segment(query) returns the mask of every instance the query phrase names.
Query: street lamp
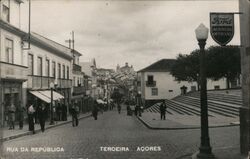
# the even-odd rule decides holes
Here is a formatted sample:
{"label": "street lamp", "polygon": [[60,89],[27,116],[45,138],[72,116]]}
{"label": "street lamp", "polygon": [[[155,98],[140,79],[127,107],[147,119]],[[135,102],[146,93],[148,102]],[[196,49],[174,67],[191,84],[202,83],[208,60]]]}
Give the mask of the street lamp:
{"label": "street lamp", "polygon": [[51,99],[50,110],[51,115],[50,116],[50,125],[54,125],[53,114],[53,90],[55,86],[55,85],[52,81],[50,84],[51,95]]}
{"label": "street lamp", "polygon": [[200,92],[200,96],[201,116],[201,142],[199,150],[199,153],[197,154],[197,158],[207,158],[205,159],[215,158],[213,154],[212,155],[212,150],[210,144],[209,134],[208,127],[208,115],[207,96],[207,86],[206,73],[205,54],[205,49],[206,41],[208,37],[208,28],[207,28],[202,24],[201,23],[197,29],[195,29],[195,31],[196,37],[198,41],[198,44],[200,48],[200,87],[201,87]]}

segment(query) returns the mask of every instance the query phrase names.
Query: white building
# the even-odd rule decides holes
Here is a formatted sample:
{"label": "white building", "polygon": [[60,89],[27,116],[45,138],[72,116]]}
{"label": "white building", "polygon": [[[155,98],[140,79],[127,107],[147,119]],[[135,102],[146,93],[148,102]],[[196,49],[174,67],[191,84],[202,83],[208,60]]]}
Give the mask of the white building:
{"label": "white building", "polygon": [[88,87],[92,88],[88,90],[87,91],[87,95],[91,95],[89,96],[97,98],[96,97],[98,96],[97,81],[97,70],[96,63],[95,59],[93,59],[89,62],[80,62],[80,66],[82,67],[82,72],[84,72],[86,76],[90,77],[89,78],[88,83]]}
{"label": "white building", "polygon": [[23,102],[25,97],[23,87],[23,82],[27,80],[27,75],[28,71],[26,63],[25,54],[22,48],[22,38],[27,34],[20,30],[20,6],[22,2],[21,0],[1,0],[0,3],[0,108],[1,126],[5,125],[8,118],[7,113],[7,107],[13,103],[18,108]]}
{"label": "white building", "polygon": [[[176,79],[170,74],[170,67],[172,62],[173,64],[174,60],[175,59],[162,59],[143,69],[137,72],[137,90],[141,92],[141,96],[144,103],[146,107],[150,106],[159,101],[165,99],[170,99],[175,97],[181,94],[181,89],[179,89],[183,86],[187,87],[187,91],[190,91],[197,88],[197,84],[195,83],[190,83],[185,81],[179,82],[174,80]],[[216,87],[221,89],[225,89],[226,87],[226,80],[214,81],[208,80],[207,85],[207,89],[215,89]]]}
{"label": "white building", "polygon": [[28,104],[32,103],[36,106],[43,102],[47,103],[49,105],[51,102],[51,92],[50,90],[52,85],[54,90],[52,99],[65,104],[68,105],[71,99],[72,77],[72,63],[73,59],[72,54],[70,49],[58,43],[40,35],[36,33],[32,33],[30,40],[30,48],[27,52],[27,59],[28,59],[27,63],[28,67],[28,81],[26,82],[27,92],[27,98]]}

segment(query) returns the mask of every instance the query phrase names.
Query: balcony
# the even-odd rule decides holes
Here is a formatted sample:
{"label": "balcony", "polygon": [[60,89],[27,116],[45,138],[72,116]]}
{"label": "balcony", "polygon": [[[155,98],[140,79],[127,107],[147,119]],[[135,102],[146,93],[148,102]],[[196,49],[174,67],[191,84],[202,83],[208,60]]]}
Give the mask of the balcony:
{"label": "balcony", "polygon": [[28,79],[27,77],[28,71],[28,67],[23,66],[9,63],[1,62],[0,60],[0,71],[1,79],[12,80],[26,81]]}
{"label": "balcony", "polygon": [[86,90],[87,89],[83,86],[76,86],[78,87],[73,87],[73,95],[76,95],[85,94]]}
{"label": "balcony", "polygon": [[73,64],[73,71],[77,71],[81,72],[81,66],[76,64]]}
{"label": "balcony", "polygon": [[[55,78],[51,77],[47,77],[31,75],[29,76],[28,77],[28,88],[37,89],[49,89],[50,87],[50,83],[53,82],[55,83]],[[71,88],[72,84],[72,81],[68,79],[57,79],[57,88]]]}
{"label": "balcony", "polygon": [[149,87],[155,87],[156,85],[156,81],[146,81],[146,86]]}

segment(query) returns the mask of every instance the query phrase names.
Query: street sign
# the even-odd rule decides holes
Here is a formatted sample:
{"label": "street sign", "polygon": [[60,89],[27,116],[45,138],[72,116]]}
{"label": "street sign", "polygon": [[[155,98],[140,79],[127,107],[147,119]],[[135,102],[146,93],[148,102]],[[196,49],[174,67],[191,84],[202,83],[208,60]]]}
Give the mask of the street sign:
{"label": "street sign", "polygon": [[212,12],[211,14],[210,12],[210,32],[212,37],[214,41],[216,41],[219,45],[224,46],[231,41],[234,35],[234,13],[216,13]]}

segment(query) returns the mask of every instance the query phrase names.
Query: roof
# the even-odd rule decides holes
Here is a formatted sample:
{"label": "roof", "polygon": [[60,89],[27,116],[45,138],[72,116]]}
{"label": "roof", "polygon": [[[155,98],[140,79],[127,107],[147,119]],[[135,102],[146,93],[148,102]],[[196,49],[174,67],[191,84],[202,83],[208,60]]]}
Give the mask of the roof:
{"label": "roof", "polygon": [[56,51],[57,53],[59,52],[60,54],[72,59],[73,58],[72,55],[72,50],[65,46],[58,43],[43,36],[38,34],[39,33],[32,32],[31,35],[31,43],[38,44],[38,45],[42,45],[48,49]]}
{"label": "roof", "polygon": [[23,0],[14,0],[19,3],[24,3]]}
{"label": "roof", "polygon": [[0,28],[1,28],[10,32],[18,36],[23,37],[27,34],[27,33],[12,25],[0,19]]}
{"label": "roof", "polygon": [[171,68],[172,64],[173,65],[176,60],[174,59],[162,59],[152,64],[147,67],[140,70],[137,72],[169,72]]}
{"label": "roof", "polygon": [[81,53],[77,51],[72,49],[72,53],[78,55],[78,56],[82,56],[82,54]]}

